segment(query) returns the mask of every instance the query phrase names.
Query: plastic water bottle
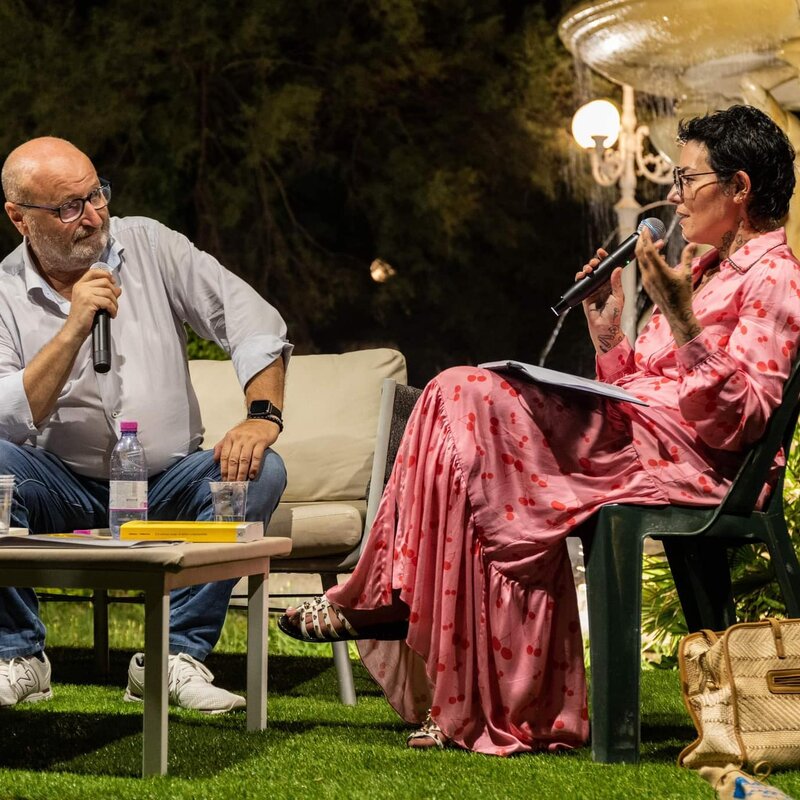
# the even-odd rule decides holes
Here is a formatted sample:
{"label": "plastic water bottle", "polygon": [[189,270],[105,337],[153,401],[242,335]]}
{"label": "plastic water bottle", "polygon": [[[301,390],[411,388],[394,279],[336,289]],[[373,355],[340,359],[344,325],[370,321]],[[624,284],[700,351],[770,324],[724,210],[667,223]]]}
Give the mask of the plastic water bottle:
{"label": "plastic water bottle", "polygon": [[144,451],[137,437],[138,425],[137,421],[124,421],[120,423],[121,437],[112,452],[110,460],[109,509],[109,525],[113,539],[120,539],[120,527],[123,523],[134,520],[146,520],[148,508],[147,493],[148,489],[146,461]]}

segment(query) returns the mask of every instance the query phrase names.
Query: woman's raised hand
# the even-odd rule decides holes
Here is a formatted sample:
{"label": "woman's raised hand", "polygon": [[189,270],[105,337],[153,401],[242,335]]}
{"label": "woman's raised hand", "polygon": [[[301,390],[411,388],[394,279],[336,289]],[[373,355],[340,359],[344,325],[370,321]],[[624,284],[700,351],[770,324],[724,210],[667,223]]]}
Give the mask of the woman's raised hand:
{"label": "woman's raised hand", "polygon": [[[583,307],[587,320],[591,338],[598,353],[607,352],[621,342],[624,336],[620,326],[622,310],[624,303],[624,294],[622,286],[622,268],[618,267],[612,273],[609,282],[603,285],[583,301]],[[576,275],[576,281],[591,273],[609,253],[600,247],[595,255]]]}
{"label": "woman's raised hand", "polygon": [[701,328],[694,314],[692,307],[693,288],[692,283],[692,261],[696,253],[697,245],[691,243],[684,247],[679,265],[671,268],[660,252],[664,244],[662,240],[654,241],[649,231],[645,228],[642,232],[637,243],[635,252],[640,271],[643,288],[668,321],[677,344],[681,346],[699,334]]}

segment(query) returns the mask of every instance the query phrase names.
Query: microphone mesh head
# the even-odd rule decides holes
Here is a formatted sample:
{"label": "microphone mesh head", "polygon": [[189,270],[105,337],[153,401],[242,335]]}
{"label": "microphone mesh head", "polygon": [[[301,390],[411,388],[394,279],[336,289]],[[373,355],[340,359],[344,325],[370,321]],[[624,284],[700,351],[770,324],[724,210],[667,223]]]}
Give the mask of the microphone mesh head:
{"label": "microphone mesh head", "polygon": [[647,218],[642,220],[637,229],[637,233],[641,233],[645,227],[649,229],[653,237],[653,241],[657,241],[665,236],[666,232],[666,228],[663,222],[657,218]]}

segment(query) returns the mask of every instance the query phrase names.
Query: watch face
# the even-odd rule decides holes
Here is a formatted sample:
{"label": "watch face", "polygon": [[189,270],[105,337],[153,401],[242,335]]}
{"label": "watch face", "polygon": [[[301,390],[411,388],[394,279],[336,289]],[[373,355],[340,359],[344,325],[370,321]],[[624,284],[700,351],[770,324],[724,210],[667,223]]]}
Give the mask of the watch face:
{"label": "watch face", "polygon": [[282,416],[281,411],[268,400],[255,400],[250,403],[248,412],[250,415],[261,414],[271,414],[276,416],[279,418]]}

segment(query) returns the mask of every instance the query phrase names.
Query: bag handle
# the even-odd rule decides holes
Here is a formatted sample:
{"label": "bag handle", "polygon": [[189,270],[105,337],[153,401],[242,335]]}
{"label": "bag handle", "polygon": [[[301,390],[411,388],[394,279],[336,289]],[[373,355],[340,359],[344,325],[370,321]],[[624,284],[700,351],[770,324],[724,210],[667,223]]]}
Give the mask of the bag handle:
{"label": "bag handle", "polygon": [[784,642],[781,629],[780,621],[776,618],[768,617],[766,621],[770,623],[772,630],[777,656],[782,659],[786,657]]}
{"label": "bag handle", "polygon": [[715,644],[719,639],[719,635],[714,631],[710,629],[702,629],[698,632],[703,634],[711,645]]}

